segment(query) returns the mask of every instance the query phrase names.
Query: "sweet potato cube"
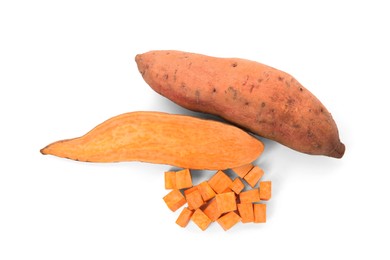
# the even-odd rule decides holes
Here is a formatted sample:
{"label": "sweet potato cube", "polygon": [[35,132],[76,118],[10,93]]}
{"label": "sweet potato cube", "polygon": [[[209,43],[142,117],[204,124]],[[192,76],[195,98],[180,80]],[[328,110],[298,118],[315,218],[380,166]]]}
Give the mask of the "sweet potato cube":
{"label": "sweet potato cube", "polygon": [[207,201],[211,199],[216,195],[214,191],[211,187],[207,181],[204,181],[198,185],[198,189],[204,201]]}
{"label": "sweet potato cube", "polygon": [[219,209],[217,203],[216,199],[212,199],[207,205],[203,211],[209,218],[212,221],[216,221],[222,214]]}
{"label": "sweet potato cube", "polygon": [[217,221],[222,228],[226,231],[228,230],[236,224],[241,220],[240,216],[233,211],[232,211],[228,213],[219,218]]}
{"label": "sweet potato cube", "polygon": [[228,193],[217,194],[216,196],[216,200],[218,208],[221,213],[224,213],[236,210],[237,208],[236,204],[236,200],[235,193],[233,192],[226,192]]}
{"label": "sweet potato cube", "polygon": [[165,185],[165,189],[176,189],[176,172],[172,171],[168,171],[164,173]]}
{"label": "sweet potato cube", "polygon": [[250,190],[242,192],[239,195],[241,204],[242,203],[250,203],[260,201],[259,189],[253,189],[251,190]]}
{"label": "sweet potato cube", "polygon": [[242,178],[244,178],[247,173],[253,168],[253,165],[252,164],[248,164],[246,165],[245,165],[238,167],[232,169],[236,174]]}
{"label": "sweet potato cube", "polygon": [[244,180],[253,188],[261,178],[264,174],[264,171],[260,168],[257,166],[255,166],[245,175]]}
{"label": "sweet potato cube", "polygon": [[246,223],[253,222],[254,220],[253,204],[251,203],[239,203],[241,204],[237,204],[238,211],[241,218],[242,223]]}
{"label": "sweet potato cube", "polygon": [[189,169],[185,169],[176,172],[176,189],[180,189],[192,187],[192,181],[190,171]]}
{"label": "sweet potato cube", "polygon": [[204,202],[200,193],[198,189],[194,189],[193,191],[185,195],[188,205],[189,209],[196,209],[203,205],[204,203]]}
{"label": "sweet potato cube", "polygon": [[237,194],[238,194],[243,190],[245,186],[243,182],[242,182],[240,178],[237,177],[232,183],[230,186],[230,189],[236,193]]}
{"label": "sweet potato cube", "polygon": [[184,195],[186,196],[190,193],[198,189],[198,187],[196,186],[194,186],[190,188],[184,190]]}
{"label": "sweet potato cube", "polygon": [[170,209],[174,212],[186,203],[186,199],[185,198],[179,190],[175,189],[174,189],[165,196],[164,195],[163,199],[168,207]]}
{"label": "sweet potato cube", "polygon": [[187,226],[192,216],[194,211],[191,210],[186,207],[181,211],[181,212],[176,221],[176,225],[177,224],[183,228]]}
{"label": "sweet potato cube", "polygon": [[271,197],[271,181],[261,181],[259,185],[259,189],[260,199],[263,200],[269,200]]}
{"label": "sweet potato cube", "polygon": [[229,187],[232,182],[232,181],[223,171],[219,171],[211,177],[208,181],[209,184],[213,190],[217,193],[222,193]]}
{"label": "sweet potato cube", "polygon": [[233,192],[230,187],[228,187],[221,193]]}
{"label": "sweet potato cube", "polygon": [[201,209],[197,209],[193,214],[191,218],[191,219],[200,229],[204,231],[210,225],[212,221],[209,218]]}
{"label": "sweet potato cube", "polygon": [[257,223],[265,223],[266,221],[266,204],[255,204],[253,205],[254,209],[254,222]]}

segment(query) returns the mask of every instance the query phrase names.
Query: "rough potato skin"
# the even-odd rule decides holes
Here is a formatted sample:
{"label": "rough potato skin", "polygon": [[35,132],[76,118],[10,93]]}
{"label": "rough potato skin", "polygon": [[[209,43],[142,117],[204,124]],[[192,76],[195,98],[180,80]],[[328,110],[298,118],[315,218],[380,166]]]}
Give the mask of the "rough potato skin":
{"label": "rough potato skin", "polygon": [[284,72],[260,63],[248,60],[233,58],[220,58],[185,52],[169,50],[153,51],[137,55],[135,59],[139,70],[144,79],[155,91],[176,103],[188,109],[217,115],[260,136],[274,140],[293,149],[307,154],[322,155],[338,158],[343,156],[345,149],[344,144],[340,142],[337,126],[330,113],[320,101],[309,91],[290,75]]}

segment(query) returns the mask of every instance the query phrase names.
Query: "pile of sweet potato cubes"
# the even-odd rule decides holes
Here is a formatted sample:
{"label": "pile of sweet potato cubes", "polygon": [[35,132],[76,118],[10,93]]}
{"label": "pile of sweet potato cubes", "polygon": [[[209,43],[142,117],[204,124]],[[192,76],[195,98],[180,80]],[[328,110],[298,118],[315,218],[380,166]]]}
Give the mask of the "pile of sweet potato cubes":
{"label": "pile of sweet potato cubes", "polygon": [[[239,222],[246,223],[266,223],[266,204],[260,202],[271,199],[271,181],[260,181],[264,174],[264,171],[260,167],[249,164],[231,170],[238,175],[233,181],[228,175],[222,171],[217,171],[208,181],[204,181],[197,185],[193,186],[190,170],[186,169],[178,171],[171,171],[165,172],[165,189],[172,189],[163,199],[170,210],[176,211],[187,203],[187,207],[183,208],[176,221],[179,226],[186,227],[191,220],[202,230],[206,230],[211,223],[216,221],[225,231],[229,229]],[[246,188],[246,183],[250,186]]]}

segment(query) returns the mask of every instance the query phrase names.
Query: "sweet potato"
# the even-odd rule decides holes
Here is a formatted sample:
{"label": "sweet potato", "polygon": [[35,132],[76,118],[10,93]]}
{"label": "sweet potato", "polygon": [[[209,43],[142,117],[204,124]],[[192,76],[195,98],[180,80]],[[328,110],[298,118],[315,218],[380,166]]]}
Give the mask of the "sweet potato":
{"label": "sweet potato", "polygon": [[200,209],[196,209],[194,213],[192,214],[191,219],[202,231],[206,230],[207,228],[211,223],[212,222],[206,214]]}
{"label": "sweet potato", "polygon": [[217,220],[218,224],[226,231],[228,230],[235,225],[241,220],[241,217],[233,211],[230,212],[224,215]]}
{"label": "sweet potato", "polygon": [[187,208],[183,208],[183,209],[177,219],[175,223],[182,227],[184,227],[183,228],[187,226],[194,212],[194,211],[191,210]]}
{"label": "sweet potato", "polygon": [[254,161],[262,152],[264,148],[263,144],[258,140],[239,128],[220,122],[181,115],[175,115],[157,112],[134,112],[123,114],[109,119],[96,127],[82,137],[54,142],[41,150],[41,154],[49,154],[79,161],[96,162],[138,161],[171,165],[183,168],[217,170],[237,167]]}
{"label": "sweet potato", "polygon": [[308,90],[289,74],[263,64],[248,60],[233,58],[219,58],[179,51],[153,51],[137,55],[135,59],[139,70],[145,80],[155,91],[187,109],[217,115],[258,135],[271,139],[303,153],[341,158],[345,150],[344,144],[340,142],[337,126],[331,115],[322,103]]}

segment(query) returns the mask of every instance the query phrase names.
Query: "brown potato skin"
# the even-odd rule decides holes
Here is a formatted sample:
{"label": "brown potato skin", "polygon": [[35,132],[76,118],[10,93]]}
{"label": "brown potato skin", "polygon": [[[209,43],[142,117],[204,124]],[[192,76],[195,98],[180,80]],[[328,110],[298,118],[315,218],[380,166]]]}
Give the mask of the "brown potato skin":
{"label": "brown potato skin", "polygon": [[188,109],[217,115],[260,136],[274,140],[297,151],[314,155],[323,155],[337,158],[341,158],[345,151],[345,146],[340,141],[338,130],[336,124],[328,110],[314,95],[289,74],[266,65],[248,60],[233,58],[218,58],[199,54],[170,50],[152,51],[137,55],[135,59],[139,70],[145,80],[155,91],[176,103]]}

